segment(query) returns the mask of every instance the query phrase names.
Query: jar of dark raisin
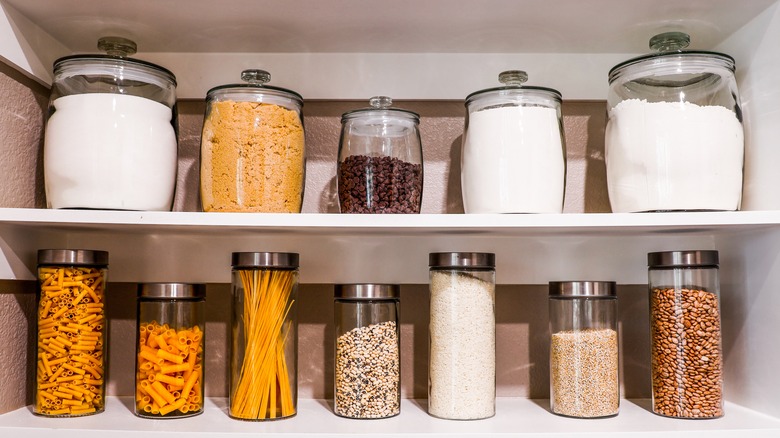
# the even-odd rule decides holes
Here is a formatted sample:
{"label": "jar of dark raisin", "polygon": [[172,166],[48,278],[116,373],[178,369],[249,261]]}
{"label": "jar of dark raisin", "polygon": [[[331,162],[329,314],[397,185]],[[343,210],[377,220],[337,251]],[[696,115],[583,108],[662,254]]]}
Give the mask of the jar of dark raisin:
{"label": "jar of dark raisin", "polygon": [[391,107],[392,99],[384,96],[370,98],[370,107],[354,110],[343,114],[338,163],[338,191],[341,213],[420,213],[423,181],[423,160],[419,128],[419,115],[410,111]]}

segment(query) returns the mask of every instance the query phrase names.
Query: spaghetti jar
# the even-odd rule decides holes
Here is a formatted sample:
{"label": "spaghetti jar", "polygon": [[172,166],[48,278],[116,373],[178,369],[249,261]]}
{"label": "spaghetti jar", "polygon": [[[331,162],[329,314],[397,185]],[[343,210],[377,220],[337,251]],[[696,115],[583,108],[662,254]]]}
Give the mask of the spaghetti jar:
{"label": "spaghetti jar", "polygon": [[433,416],[448,419],[468,420],[492,417],[495,413],[496,374],[495,349],[495,255],[491,253],[460,252],[429,253],[430,277],[430,312],[428,413]]}
{"label": "spaghetti jar", "polygon": [[105,288],[107,277],[108,253],[104,251],[43,249],[38,251],[37,358],[33,414],[54,417],[73,417],[103,412],[105,404],[106,339],[105,300]]}
{"label": "spaghetti jar", "polygon": [[400,414],[400,331],[398,315],[400,285],[386,284],[346,284],[335,286],[335,336],[334,413],[342,417],[362,419],[391,417]]}
{"label": "spaghetti jar", "polygon": [[652,399],[653,412],[664,416],[682,418],[717,418],[723,416],[723,398],[721,328],[718,270],[719,259],[717,250],[687,250],[683,251],[653,252],[648,254],[650,307]]}
{"label": "spaghetti jar", "polygon": [[201,154],[200,188],[203,211],[230,212],[300,213],[304,193],[305,165],[304,129],[302,112],[303,98],[294,91],[268,85],[272,75],[266,71],[251,69],[242,71],[241,78],[246,83],[217,86],[208,91],[206,99],[207,103],[202,131]]}
{"label": "spaghetti jar", "polygon": [[205,318],[205,284],[167,283],[146,283],[138,285],[137,324],[136,385],[135,414],[140,417],[151,418],[179,418],[197,415],[203,412],[204,394],[204,371],[203,367]]}
{"label": "spaghetti jar", "polygon": [[597,418],[617,415],[619,411],[620,392],[619,381],[616,283],[609,281],[567,281],[549,283],[550,353],[550,406],[553,413],[565,416],[581,418]]}
{"label": "spaghetti jar", "polygon": [[297,411],[297,324],[296,309],[299,257],[298,253],[257,252],[234,252],[232,256],[232,337],[229,406],[229,416],[244,420],[269,420],[293,417]]}

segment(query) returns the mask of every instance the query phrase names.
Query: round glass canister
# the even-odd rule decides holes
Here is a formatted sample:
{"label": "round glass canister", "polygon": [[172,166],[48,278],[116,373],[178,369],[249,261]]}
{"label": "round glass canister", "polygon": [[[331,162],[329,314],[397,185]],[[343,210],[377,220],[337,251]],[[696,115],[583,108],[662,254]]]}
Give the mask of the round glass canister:
{"label": "round glass canister", "polygon": [[178,418],[194,416],[203,413],[204,395],[205,297],[205,284],[169,283],[145,283],[138,285],[136,373],[136,387],[135,414],[140,417],[151,418]]}
{"label": "round glass canister", "polygon": [[553,413],[569,417],[590,418],[613,416],[618,414],[620,398],[616,283],[608,281],[566,281],[568,282],[549,282],[550,356],[550,406]]}
{"label": "round glass canister", "polygon": [[334,413],[343,417],[361,419],[371,419],[391,417],[400,414],[400,328],[398,318],[400,286],[388,284],[342,284],[334,287],[335,338],[334,407]]}
{"label": "round glass canister", "polygon": [[561,115],[561,94],[554,89],[522,85],[529,78],[524,71],[503,71],[498,78],[505,86],[478,91],[469,95],[466,99],[467,115],[463,140],[461,167],[462,193],[465,213],[561,213],[563,208],[566,169],[564,140]]}
{"label": "round glass canister", "polygon": [[718,267],[718,252],[713,250],[684,250],[648,253],[650,308],[652,398],[653,412],[663,416],[682,418],[717,418],[723,416],[721,319],[720,315]]}
{"label": "round glass canister", "polygon": [[299,213],[302,207],[305,181],[305,148],[302,110],[303,98],[294,91],[267,85],[271,77],[268,72],[261,70],[243,70],[241,78],[246,83],[217,86],[208,91],[206,108],[201,141],[201,163],[200,186],[203,211],[234,212]]}
{"label": "round glass canister", "polygon": [[491,253],[460,252],[429,253],[430,277],[429,373],[428,410],[429,414],[438,418],[465,420],[489,418],[495,414],[496,373],[495,348],[495,255]]}
{"label": "round glass canister", "polygon": [[721,53],[683,50],[689,43],[688,35],[677,32],[656,35],[650,41],[651,48],[660,52],[629,60],[614,67],[609,73],[608,118],[605,143],[608,191],[613,212],[722,210],[735,210],[739,208],[742,190],[744,146],[741,106],[735,78],[735,63],[733,58]]}
{"label": "round glass canister", "polygon": [[343,114],[338,159],[337,182],[341,213],[420,213],[423,187],[423,160],[419,126],[419,115],[410,111],[391,107],[393,100],[385,96],[370,98],[370,107],[351,111]]}
{"label": "round glass canister", "polygon": [[91,250],[46,249],[38,251],[38,271],[37,346],[36,375],[33,402],[33,414],[52,417],[74,417],[103,412],[105,405],[105,383],[107,348],[107,326],[105,316],[105,290],[107,278],[108,252]]}
{"label": "round glass canister", "polygon": [[98,47],[108,55],[79,55],[63,57],[55,61],[44,143],[44,176],[48,208],[73,208],[164,211],[172,208],[177,169],[176,102],[176,78],[171,72],[157,65],[126,57],[136,52],[136,43],[121,38],[107,37],[99,40]]}
{"label": "round glass canister", "polygon": [[269,420],[292,417],[297,414],[297,329],[296,302],[297,298],[299,254],[293,253],[263,252],[234,252],[232,256],[232,289],[233,301],[231,362],[229,404],[229,415],[233,418],[244,420]]}

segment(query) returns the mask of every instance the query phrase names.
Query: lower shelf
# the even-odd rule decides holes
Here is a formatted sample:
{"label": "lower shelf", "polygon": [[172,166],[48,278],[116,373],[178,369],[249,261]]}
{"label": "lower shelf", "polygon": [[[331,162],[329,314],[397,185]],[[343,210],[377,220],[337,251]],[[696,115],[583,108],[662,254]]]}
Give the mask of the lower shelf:
{"label": "lower shelf", "polygon": [[523,398],[498,398],[496,417],[475,421],[453,421],[434,418],[427,414],[425,400],[403,400],[401,414],[396,417],[378,420],[356,420],[341,418],[334,415],[329,401],[305,399],[299,400],[298,415],[290,419],[267,422],[247,422],[230,419],[227,415],[226,398],[207,398],[204,415],[184,419],[150,420],[135,417],[132,413],[132,399],[128,397],[108,397],[105,413],[86,417],[66,419],[41,418],[33,415],[29,406],[0,416],[0,437],[50,438],[55,428],[57,438],[78,437],[158,437],[162,438],[189,437],[232,438],[256,433],[272,436],[334,438],[346,435],[353,437],[405,437],[431,435],[454,437],[492,436],[521,437],[632,436],[662,435],[666,438],[675,437],[725,437],[742,436],[749,431],[751,438],[774,437],[780,436],[780,420],[728,403],[725,408],[726,414],[723,418],[712,420],[685,420],[664,418],[650,413],[650,400],[622,400],[620,415],[611,418],[587,420],[559,417],[548,412],[548,400],[531,400]]}

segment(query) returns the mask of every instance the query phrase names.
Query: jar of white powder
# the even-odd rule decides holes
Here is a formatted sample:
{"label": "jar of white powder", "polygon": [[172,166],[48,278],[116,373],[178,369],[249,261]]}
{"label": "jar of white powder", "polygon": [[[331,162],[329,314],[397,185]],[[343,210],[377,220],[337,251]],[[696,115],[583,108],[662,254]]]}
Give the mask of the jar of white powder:
{"label": "jar of white powder", "polygon": [[529,78],[524,71],[504,71],[498,77],[504,86],[475,92],[466,97],[467,116],[462,148],[461,175],[463,201],[465,213],[562,213],[565,182],[565,151],[561,115],[561,94],[553,89],[521,85]]}
{"label": "jar of white powder", "polygon": [[491,253],[459,252],[446,252],[429,254],[430,278],[429,374],[428,411],[430,415],[444,419],[469,420],[492,417],[495,413],[495,255]]}
{"label": "jar of white powder", "polygon": [[157,65],[126,57],[136,52],[136,43],[119,37],[108,37],[100,39],[98,46],[107,55],[77,55],[64,57],[55,61],[44,144],[44,175],[48,208],[71,208],[137,210],[171,210],[177,171],[176,103],[176,78],[170,71]]}
{"label": "jar of white powder", "polygon": [[659,52],[629,60],[614,67],[609,73],[608,118],[605,142],[607,180],[612,212],[737,210],[740,204],[743,176],[744,138],[739,96],[735,76],[734,58],[721,53],[685,50],[690,40],[689,35],[678,32],[670,32],[654,36],[650,41],[650,47]]}
{"label": "jar of white powder", "polygon": [[620,394],[619,381],[616,283],[608,281],[567,281],[549,283],[550,351],[550,407],[552,412],[559,415],[580,418],[593,418],[617,415],[619,410]]}

